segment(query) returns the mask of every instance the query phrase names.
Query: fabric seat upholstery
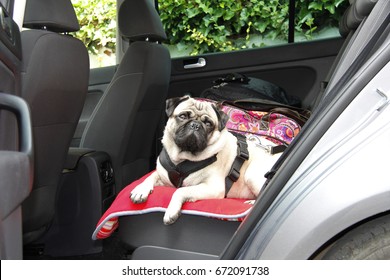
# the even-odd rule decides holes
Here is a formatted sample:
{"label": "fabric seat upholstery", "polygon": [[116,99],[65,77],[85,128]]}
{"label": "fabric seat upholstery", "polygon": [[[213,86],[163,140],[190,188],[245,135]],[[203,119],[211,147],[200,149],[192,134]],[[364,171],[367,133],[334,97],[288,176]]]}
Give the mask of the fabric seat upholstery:
{"label": "fabric seat upholstery", "polygon": [[116,189],[117,193],[125,186],[148,172],[155,165],[155,143],[156,131],[163,115],[163,109],[168,92],[171,64],[169,50],[159,42],[167,38],[158,14],[150,1],[138,0],[129,0],[122,3],[119,9],[118,22],[120,34],[129,41],[129,45],[110,84],[100,100],[87,124],[80,142],[81,147],[108,152],[110,156],[114,167]]}
{"label": "fabric seat upholstery", "polygon": [[81,41],[65,33],[79,30],[79,25],[76,15],[70,0],[53,0],[49,1],[37,0],[27,0],[25,14],[24,27],[30,28],[21,33],[23,57],[22,82],[22,96],[30,106],[32,119],[34,145],[35,165],[34,183],[32,193],[23,204],[23,227],[25,244],[32,242],[41,236],[46,230],[54,216],[55,208],[56,190],[72,137],[82,110],[88,87],[89,69],[89,60],[86,48]]}

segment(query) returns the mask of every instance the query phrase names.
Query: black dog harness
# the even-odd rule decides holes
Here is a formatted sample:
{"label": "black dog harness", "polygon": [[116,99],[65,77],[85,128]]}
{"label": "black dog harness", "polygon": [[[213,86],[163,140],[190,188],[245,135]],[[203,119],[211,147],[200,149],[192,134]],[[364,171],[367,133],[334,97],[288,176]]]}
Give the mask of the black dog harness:
{"label": "black dog harness", "polygon": [[[201,161],[192,161],[186,160],[176,165],[172,162],[164,147],[159,156],[159,160],[162,166],[166,169],[168,173],[169,179],[174,186],[178,188],[182,187],[183,182],[185,178],[189,176],[190,174],[200,170],[215,162],[217,159],[216,155]],[[246,137],[240,134],[233,133],[237,139],[237,155],[233,163],[230,171],[225,180],[225,196],[226,196],[234,182],[236,182],[240,175],[240,170],[244,162],[249,159],[249,155],[247,147]]]}
{"label": "black dog harness", "polygon": [[237,154],[230,171],[225,180],[225,196],[226,196],[234,182],[236,182],[240,176],[240,171],[242,166],[245,161],[249,159],[249,153],[246,138],[244,135],[232,132],[232,133],[237,139]]}
{"label": "black dog harness", "polygon": [[176,165],[172,162],[164,147],[159,155],[159,160],[162,166],[166,169],[168,173],[169,179],[174,186],[178,188],[182,187],[182,184],[185,178],[189,176],[190,174],[202,169],[211,164],[215,162],[217,159],[216,155],[201,161],[192,161],[186,160]]}

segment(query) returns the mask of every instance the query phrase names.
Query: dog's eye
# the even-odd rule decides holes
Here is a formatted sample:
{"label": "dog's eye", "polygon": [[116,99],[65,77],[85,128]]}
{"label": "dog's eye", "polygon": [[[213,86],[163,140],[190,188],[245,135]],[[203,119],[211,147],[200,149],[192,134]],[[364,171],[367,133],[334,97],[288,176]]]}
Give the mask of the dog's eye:
{"label": "dog's eye", "polygon": [[212,125],[213,125],[211,121],[207,120],[205,120],[204,123],[207,127],[212,127]]}
{"label": "dog's eye", "polygon": [[186,113],[182,113],[178,115],[178,118],[182,120],[186,120],[188,118],[188,114]]}

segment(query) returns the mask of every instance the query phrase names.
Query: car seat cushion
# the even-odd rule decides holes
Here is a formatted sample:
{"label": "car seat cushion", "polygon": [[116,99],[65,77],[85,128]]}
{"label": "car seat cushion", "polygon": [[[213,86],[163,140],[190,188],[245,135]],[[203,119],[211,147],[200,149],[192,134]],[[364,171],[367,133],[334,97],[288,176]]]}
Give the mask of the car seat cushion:
{"label": "car seat cushion", "polygon": [[[152,173],[149,173],[125,187],[117,196],[115,200],[103,215],[98,222],[95,231],[93,232],[92,239],[103,239],[108,237],[119,227],[119,217],[131,215],[140,215],[155,212],[165,212],[167,208],[172,196],[176,189],[172,187],[162,186],[156,186],[153,191],[149,196],[146,202],[138,204],[134,204],[130,199],[130,192],[133,189],[147,178]],[[228,221],[242,221],[250,211],[253,204],[253,200],[226,198],[223,199],[210,199],[184,203],[182,209],[182,214],[203,216]]]}

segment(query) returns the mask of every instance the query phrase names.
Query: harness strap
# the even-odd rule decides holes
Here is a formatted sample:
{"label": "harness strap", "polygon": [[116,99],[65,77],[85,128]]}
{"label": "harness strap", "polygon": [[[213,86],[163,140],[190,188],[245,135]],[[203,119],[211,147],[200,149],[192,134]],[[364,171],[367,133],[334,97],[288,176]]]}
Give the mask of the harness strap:
{"label": "harness strap", "polygon": [[[166,169],[168,173],[169,179],[174,186],[178,188],[182,187],[183,181],[187,177],[192,173],[202,169],[209,165],[213,163],[218,159],[216,155],[201,161],[191,161],[187,160],[182,162],[177,165],[174,164],[169,157],[167,151],[163,148],[159,156],[159,160],[162,166]],[[240,175],[240,170],[244,162],[249,159],[248,145],[247,144],[245,135],[231,132],[237,139],[237,155],[227,176],[225,179],[225,197],[232,187],[233,183],[237,181]]]}
{"label": "harness strap", "polygon": [[159,155],[159,160],[162,166],[166,169],[168,173],[169,179],[174,186],[178,188],[182,187],[183,181],[187,177],[192,173],[202,169],[211,164],[215,162],[217,159],[216,155],[201,161],[192,161],[186,160],[182,162],[177,165],[174,164],[169,157],[168,153],[166,151],[164,147]]}
{"label": "harness strap", "polygon": [[246,138],[244,135],[232,132],[231,132],[237,139],[237,155],[233,163],[230,171],[225,180],[225,196],[227,195],[231,188],[233,184],[233,183],[237,181],[240,175],[240,171],[242,166],[245,161],[249,159],[248,144],[247,146]]}

